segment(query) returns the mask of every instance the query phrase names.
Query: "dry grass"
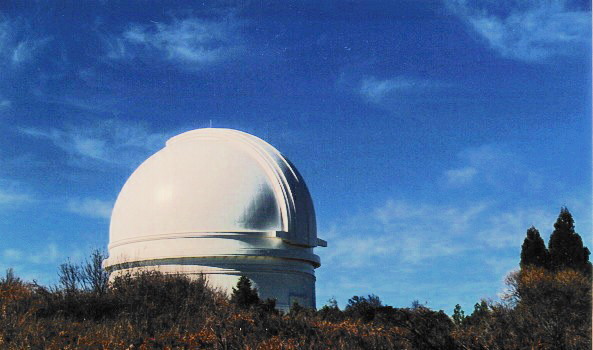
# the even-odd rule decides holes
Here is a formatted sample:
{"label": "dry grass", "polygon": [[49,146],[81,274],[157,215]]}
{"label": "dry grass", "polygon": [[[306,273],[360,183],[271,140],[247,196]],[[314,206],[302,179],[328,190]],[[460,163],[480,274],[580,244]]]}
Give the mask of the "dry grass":
{"label": "dry grass", "polygon": [[[261,303],[245,308],[231,303],[226,296],[208,287],[206,279],[191,280],[182,276],[167,276],[156,273],[144,273],[134,277],[123,277],[115,281],[105,290],[78,288],[49,288],[24,282],[13,276],[0,280],[0,348],[7,349],[310,349],[513,349],[515,343],[527,348],[552,349],[542,338],[528,338],[530,320],[519,315],[530,315],[524,309],[526,305],[513,306],[491,305],[467,318],[463,324],[454,325],[450,318],[442,312],[436,312],[422,306],[400,309],[382,305],[378,299],[358,297],[342,311],[335,306],[327,306],[318,311],[297,308],[287,314],[282,314]],[[566,274],[557,278],[559,284],[575,286],[582,289],[584,281],[580,276]],[[580,340],[565,343],[567,349],[578,349],[591,343],[590,333]],[[547,281],[534,273],[533,279]],[[590,330],[590,325],[584,325],[583,330]],[[538,310],[531,305],[532,313]],[[590,290],[582,295],[590,295]],[[568,319],[567,325],[573,327]]]}

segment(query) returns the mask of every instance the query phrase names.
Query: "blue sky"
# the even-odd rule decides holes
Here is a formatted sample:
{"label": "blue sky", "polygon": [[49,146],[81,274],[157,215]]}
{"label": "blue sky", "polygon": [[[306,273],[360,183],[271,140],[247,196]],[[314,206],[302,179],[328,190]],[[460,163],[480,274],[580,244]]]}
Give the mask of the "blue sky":
{"label": "blue sky", "polygon": [[307,182],[316,206],[319,236],[328,241],[328,247],[315,250],[323,262],[317,273],[317,298],[321,306],[333,295],[343,307],[350,296],[376,293],[388,305],[407,307],[414,300],[448,312],[459,302],[467,311],[482,298],[496,299],[504,286],[504,275],[518,267],[520,247],[528,226],[535,225],[547,241],[561,206],[566,205],[575,217],[577,231],[591,248],[591,9],[588,1],[373,1],[207,2],[198,5],[183,1],[85,2],[75,5],[60,2],[4,2],[0,7],[0,183],[0,269],[13,267],[21,277],[54,284],[57,266],[69,257],[78,262],[94,248],[107,246],[110,211],[120,189],[134,168],[163,145],[166,139],[181,132],[210,125],[247,131],[273,144],[297,166]]}

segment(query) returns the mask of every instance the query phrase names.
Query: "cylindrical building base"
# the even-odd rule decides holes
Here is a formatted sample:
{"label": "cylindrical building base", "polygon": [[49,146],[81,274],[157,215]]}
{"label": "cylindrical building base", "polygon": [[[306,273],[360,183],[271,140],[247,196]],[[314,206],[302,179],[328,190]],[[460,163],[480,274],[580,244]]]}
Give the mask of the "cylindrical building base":
{"label": "cylindrical building base", "polygon": [[144,270],[157,271],[167,274],[181,274],[191,276],[196,276],[203,274],[207,279],[210,286],[218,289],[230,296],[240,276],[247,276],[253,283],[254,287],[258,289],[260,299],[264,300],[269,298],[276,300],[276,308],[286,312],[295,303],[308,308],[315,308],[315,278],[313,265],[307,262],[298,260],[269,257],[262,257],[237,256],[233,257],[199,258],[183,258],[151,260],[135,262],[126,267],[120,266],[112,271],[111,278],[121,274],[139,272]]}

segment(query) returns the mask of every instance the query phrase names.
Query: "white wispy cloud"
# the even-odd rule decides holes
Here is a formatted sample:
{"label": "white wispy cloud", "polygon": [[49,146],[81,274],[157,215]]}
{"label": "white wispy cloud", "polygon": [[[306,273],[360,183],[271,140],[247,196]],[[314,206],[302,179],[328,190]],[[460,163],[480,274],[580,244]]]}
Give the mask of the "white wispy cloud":
{"label": "white wispy cloud", "polygon": [[[406,232],[411,237],[416,233],[420,234],[432,231],[431,227],[440,227],[447,232],[449,236],[461,235],[467,232],[472,226],[472,223],[483,213],[489,208],[489,204],[484,202],[478,202],[466,205],[466,207],[451,205],[439,205],[428,203],[416,202],[412,202],[400,199],[398,200],[391,199],[386,201],[383,205],[375,209],[373,213],[376,219],[382,224],[384,229],[389,231]],[[412,222],[416,222],[411,229],[406,227]],[[414,234],[410,234],[412,229]]]}
{"label": "white wispy cloud", "polygon": [[70,199],[67,205],[68,211],[81,215],[91,217],[98,218],[109,219],[111,215],[111,211],[113,206],[113,202],[98,199],[88,198],[82,199]]}
{"label": "white wispy cloud", "polygon": [[437,258],[453,255],[469,248],[463,239],[464,235],[472,231],[476,222],[489,206],[485,203],[474,203],[465,207],[437,205],[428,203],[412,202],[401,199],[390,199],[381,205],[338,226],[334,226],[331,230],[322,234],[330,243],[331,249],[322,252],[324,259],[330,263],[351,268],[369,267],[387,260],[396,261],[411,266],[422,264]]}
{"label": "white wispy cloud", "polygon": [[27,260],[33,263],[38,263],[36,264],[42,263],[55,262],[64,255],[60,250],[58,244],[54,243],[48,243],[42,250],[32,253],[27,254]]}
{"label": "white wispy cloud", "polygon": [[423,79],[418,79],[398,76],[386,79],[380,79],[370,76],[362,79],[359,88],[359,93],[367,100],[374,103],[379,103],[390,97],[396,96],[398,93],[423,92],[428,89],[432,89],[444,86],[444,84],[439,82]]}
{"label": "white wispy cloud", "polygon": [[464,0],[445,0],[451,10],[461,18],[479,35],[486,40],[490,47],[504,57],[527,61],[540,61],[552,56],[570,54],[575,46],[590,41],[591,13],[585,9],[572,8],[570,2],[563,0],[540,1],[534,0],[510,0],[495,2],[472,2]]}
{"label": "white wispy cloud", "polygon": [[205,19],[197,18],[175,19],[169,23],[153,22],[149,24],[133,24],[124,32],[119,37],[106,40],[109,58],[118,59],[134,57],[143,52],[147,53],[156,52],[163,58],[170,61],[186,64],[192,67],[197,67],[222,61],[232,57],[240,51],[241,46],[240,31],[243,23],[231,16],[227,16],[221,19]]}
{"label": "white wispy cloud", "polygon": [[40,37],[27,31],[28,26],[24,25],[21,20],[11,19],[0,16],[0,65],[17,66],[33,59],[38,51],[49,42],[49,38],[45,37]]}
{"label": "white wispy cloud", "polygon": [[18,181],[0,178],[0,206],[5,205],[15,205],[29,202],[33,202],[35,200],[28,189],[23,184]]}
{"label": "white wispy cloud", "polygon": [[393,237],[381,235],[377,235],[373,237],[368,237],[352,235],[344,235],[338,240],[332,241],[332,245],[330,250],[323,255],[327,263],[340,265],[352,268],[356,268],[372,266],[379,259],[393,255],[398,249],[397,240]]}
{"label": "white wispy cloud", "polygon": [[445,170],[445,174],[448,184],[456,186],[470,183],[474,178],[478,172],[476,168],[469,166],[460,168],[454,169]]}
{"label": "white wispy cloud", "polygon": [[470,147],[460,152],[457,156],[459,158],[461,165],[444,171],[443,175],[446,184],[454,187],[458,187],[472,185],[488,186],[498,188],[504,188],[510,183],[515,184],[515,187],[523,191],[536,191],[542,188],[544,179],[542,175],[526,166],[520,155],[517,154],[502,144],[486,144],[475,147]]}
{"label": "white wispy cloud", "polygon": [[11,58],[12,63],[16,65],[20,64],[29,60],[33,58],[36,51],[46,43],[48,39],[42,40],[27,39],[20,42],[13,48]]}
{"label": "white wispy cloud", "polygon": [[17,247],[6,247],[0,251],[0,274],[8,268],[12,268],[18,276],[26,281],[36,281],[43,284],[48,285],[56,283],[56,269],[60,263],[64,263],[69,259],[75,263],[82,262],[86,254],[84,250],[80,248],[80,240],[70,246],[54,241],[47,241],[37,245],[28,245]]}
{"label": "white wispy cloud", "polygon": [[476,221],[490,206],[486,203],[475,203],[469,204],[464,207],[456,205],[441,205],[390,199],[386,201],[384,205],[374,209],[374,216],[381,223],[383,232],[387,234],[392,234],[401,248],[398,253],[402,261],[409,263],[420,263],[427,259],[452,255],[469,248],[466,244],[462,242],[461,238],[471,231]]}
{"label": "white wispy cloud", "polygon": [[11,101],[6,99],[0,98],[0,111],[8,108],[11,107],[12,104]]}
{"label": "white wispy cloud", "polygon": [[525,237],[526,229],[533,225],[540,228],[545,237],[544,229],[553,228],[553,224],[556,219],[557,213],[555,213],[556,208],[522,207],[514,207],[509,210],[500,210],[491,212],[488,216],[484,218],[484,221],[475,232],[476,237],[488,248],[497,249],[513,247],[519,249]]}
{"label": "white wispy cloud", "polygon": [[17,203],[28,202],[32,200],[31,196],[26,194],[18,193],[0,188],[0,205],[3,204],[13,204]]}
{"label": "white wispy cloud", "polygon": [[52,242],[48,243],[41,249],[35,252],[26,252],[21,249],[13,248],[7,248],[2,251],[1,257],[8,262],[28,262],[37,264],[41,263],[54,262],[63,255],[58,246],[58,244]]}
{"label": "white wispy cloud", "polygon": [[3,250],[2,255],[6,260],[13,261],[17,261],[21,259],[24,255],[24,253],[20,250],[12,248],[8,248]]}
{"label": "white wispy cloud", "polygon": [[144,124],[121,121],[114,119],[99,121],[89,125],[69,125],[61,129],[54,128],[48,129],[25,128],[20,130],[24,134],[36,138],[48,140],[68,154],[76,161],[92,161],[102,163],[125,166],[136,166],[138,162],[144,159],[152,152],[162,147],[167,137],[164,133],[153,133]]}

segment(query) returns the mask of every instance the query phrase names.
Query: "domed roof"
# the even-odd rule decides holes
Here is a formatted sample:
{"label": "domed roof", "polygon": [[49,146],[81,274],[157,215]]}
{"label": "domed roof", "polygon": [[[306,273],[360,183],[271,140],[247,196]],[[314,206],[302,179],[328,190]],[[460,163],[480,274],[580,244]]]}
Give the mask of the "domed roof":
{"label": "domed roof", "polygon": [[194,233],[233,233],[268,232],[290,244],[306,247],[313,247],[326,244],[317,238],[314,208],[309,192],[302,178],[294,166],[272,146],[257,137],[236,130],[208,128],[185,132],[168,140],[165,147],[153,155],[137,168],[127,181],[119,194],[112,213],[110,231],[110,246],[153,237],[176,236]]}

